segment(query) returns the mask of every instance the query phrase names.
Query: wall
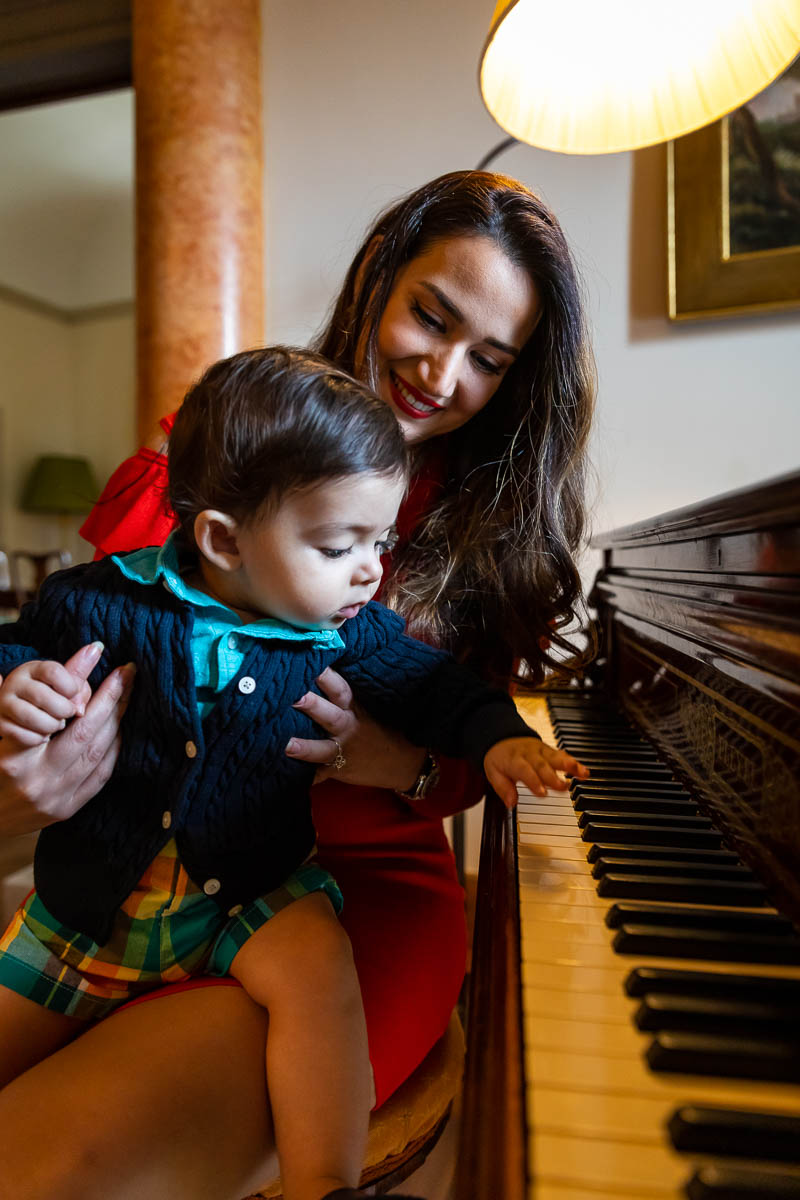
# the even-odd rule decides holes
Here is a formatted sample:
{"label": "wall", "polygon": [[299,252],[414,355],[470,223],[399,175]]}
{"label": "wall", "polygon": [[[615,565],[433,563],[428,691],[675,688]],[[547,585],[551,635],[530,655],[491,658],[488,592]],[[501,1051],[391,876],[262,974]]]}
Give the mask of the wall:
{"label": "wall", "polygon": [[[517,146],[492,164],[542,193],[559,216],[581,264],[593,327],[600,386],[593,454],[597,476],[594,528],[609,528],[798,467],[800,439],[800,313],[670,325],[666,317],[664,150],[579,159]],[[442,172],[475,165],[503,136],[482,106],[477,87],[477,64],[494,5],[488,0],[348,0],[307,0],[301,5],[263,0],[267,229],[268,339],[303,343],[319,325],[365,228],[377,210],[405,191]],[[477,821],[468,828],[468,860],[476,864]],[[583,568],[587,579],[594,574],[595,558],[590,555]]]}
{"label": "wall", "polygon": [[92,550],[77,534],[79,519],[38,516],[22,513],[16,505],[28,471],[38,456],[49,453],[84,455],[89,459],[101,485],[120,460],[135,446],[134,394],[134,337],[132,307],[126,304],[111,311],[67,319],[46,307],[17,302],[5,295],[0,301],[0,548],[40,551],[65,546],[77,562],[91,557]]}

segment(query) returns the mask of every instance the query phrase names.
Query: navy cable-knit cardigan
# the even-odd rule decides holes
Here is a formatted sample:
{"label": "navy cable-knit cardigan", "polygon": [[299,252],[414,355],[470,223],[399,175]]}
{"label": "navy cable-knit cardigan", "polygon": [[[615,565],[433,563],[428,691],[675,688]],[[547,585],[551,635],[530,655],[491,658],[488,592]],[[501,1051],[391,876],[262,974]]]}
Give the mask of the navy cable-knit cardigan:
{"label": "navy cable-knit cardigan", "polygon": [[[40,833],[35,858],[35,883],[42,902],[59,921],[103,944],[110,934],[115,912],[168,839],[175,837],[181,861],[196,884],[209,883],[222,914],[276,887],[307,857],[315,841],[309,796],[315,765],[289,759],[283,751],[290,737],[320,736],[311,718],[292,707],[328,665],[343,673],[360,702],[379,722],[399,729],[413,742],[455,757],[470,757],[479,767],[489,746],[505,737],[532,735],[506,693],[492,689],[446,655],[405,635],[401,618],[374,601],[340,628],[345,650],[310,647],[308,642],[251,640],[240,670],[219,695],[212,712],[201,722],[197,704],[190,641],[193,618],[191,606],[163,587],[146,587],[126,578],[109,559],[60,571],[46,580],[36,599],[24,607],[17,622],[0,627],[0,675],[33,658],[64,661],[85,643],[100,640],[106,648],[89,682],[95,689],[113,667],[132,661],[138,665],[136,681],[122,727],[122,747],[112,777],[99,793],[69,819],[48,826]],[[253,691],[238,689],[243,676],[256,681]]]}

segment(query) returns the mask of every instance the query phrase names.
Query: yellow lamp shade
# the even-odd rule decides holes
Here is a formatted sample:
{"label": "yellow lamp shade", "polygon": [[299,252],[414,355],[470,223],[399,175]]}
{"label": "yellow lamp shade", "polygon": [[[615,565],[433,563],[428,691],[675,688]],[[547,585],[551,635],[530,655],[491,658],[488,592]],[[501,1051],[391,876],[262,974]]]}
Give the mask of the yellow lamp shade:
{"label": "yellow lamp shade", "polygon": [[480,88],[486,107],[503,129],[520,141],[551,150],[579,154],[598,154],[632,149],[675,138],[714,121],[749,100],[780,75],[800,51],[800,0],[548,0],[499,0],[480,65]]}

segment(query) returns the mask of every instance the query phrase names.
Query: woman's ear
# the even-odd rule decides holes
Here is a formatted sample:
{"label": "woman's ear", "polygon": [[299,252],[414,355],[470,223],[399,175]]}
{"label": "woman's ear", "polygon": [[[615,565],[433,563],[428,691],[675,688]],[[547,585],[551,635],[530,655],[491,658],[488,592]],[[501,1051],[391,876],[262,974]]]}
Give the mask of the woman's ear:
{"label": "woman's ear", "polygon": [[236,570],[241,564],[241,556],[238,543],[239,527],[238,521],[230,515],[217,510],[203,510],[196,516],[193,530],[196,543],[199,551],[205,559],[222,571],[230,572]]}

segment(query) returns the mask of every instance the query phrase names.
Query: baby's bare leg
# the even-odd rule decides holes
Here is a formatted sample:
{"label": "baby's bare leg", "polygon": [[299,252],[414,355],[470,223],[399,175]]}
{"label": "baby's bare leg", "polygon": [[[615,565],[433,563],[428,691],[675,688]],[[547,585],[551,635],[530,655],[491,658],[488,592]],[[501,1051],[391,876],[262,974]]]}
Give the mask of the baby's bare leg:
{"label": "baby's bare leg", "polygon": [[85,1022],[50,1010],[0,984],[0,1089],[67,1043],[87,1026]]}
{"label": "baby's bare leg", "polygon": [[267,1077],[285,1200],[319,1200],[335,1188],[358,1185],[368,1129],[371,1083],[363,1007],[349,940],[337,921],[328,897],[318,891],[298,900],[272,918],[248,940],[233,960],[231,972],[243,985],[251,997],[268,1010]]}

